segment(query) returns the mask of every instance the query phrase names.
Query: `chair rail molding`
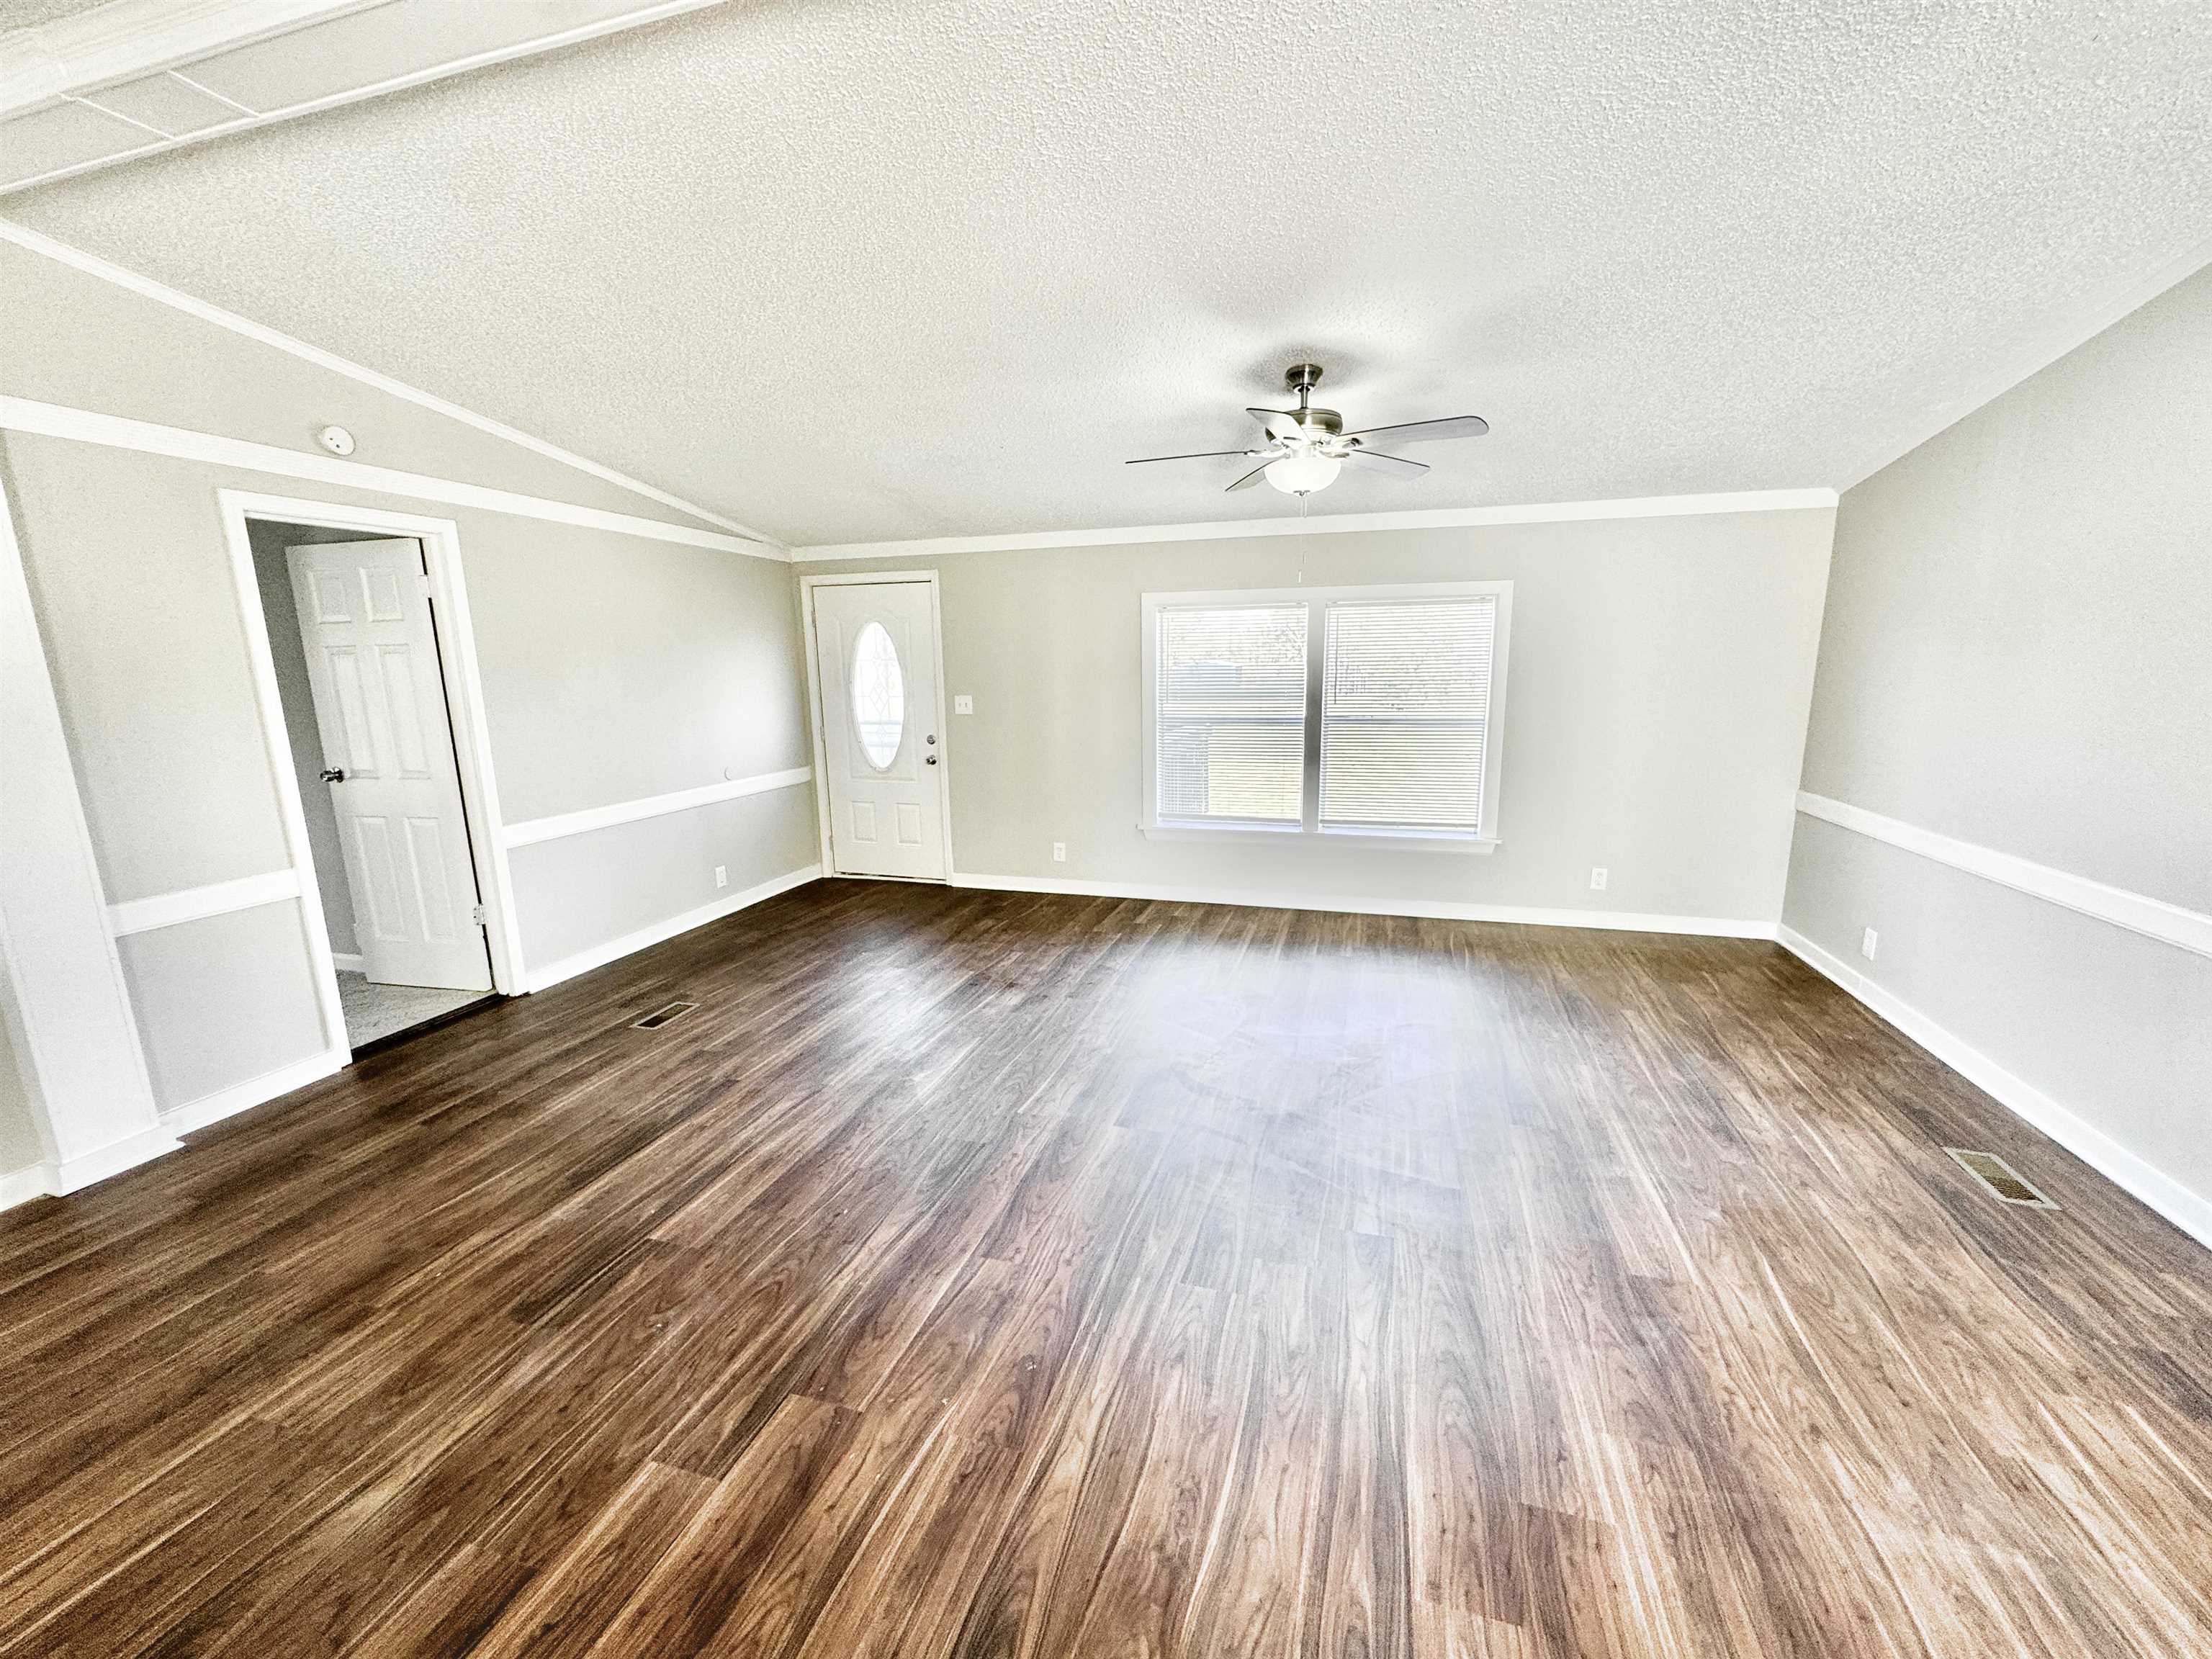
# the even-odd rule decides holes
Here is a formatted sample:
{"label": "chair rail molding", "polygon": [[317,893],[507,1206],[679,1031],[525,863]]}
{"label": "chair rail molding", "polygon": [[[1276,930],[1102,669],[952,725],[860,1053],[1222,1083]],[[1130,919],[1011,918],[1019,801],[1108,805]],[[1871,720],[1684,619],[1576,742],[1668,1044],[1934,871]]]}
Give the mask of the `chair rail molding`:
{"label": "chair rail molding", "polygon": [[1796,811],[2012,889],[2203,956],[2212,957],[2212,916],[2142,894],[2104,884],[2014,855],[1938,833],[1815,793],[1802,791],[1796,797]]}
{"label": "chair rail molding", "polygon": [[302,890],[296,871],[288,867],[247,877],[163,893],[135,900],[111,902],[106,908],[110,932],[118,938],[299,897]]}
{"label": "chair rail molding", "polygon": [[506,848],[515,848],[806,783],[814,778],[811,767],[801,767],[511,823],[504,826],[501,836]]}

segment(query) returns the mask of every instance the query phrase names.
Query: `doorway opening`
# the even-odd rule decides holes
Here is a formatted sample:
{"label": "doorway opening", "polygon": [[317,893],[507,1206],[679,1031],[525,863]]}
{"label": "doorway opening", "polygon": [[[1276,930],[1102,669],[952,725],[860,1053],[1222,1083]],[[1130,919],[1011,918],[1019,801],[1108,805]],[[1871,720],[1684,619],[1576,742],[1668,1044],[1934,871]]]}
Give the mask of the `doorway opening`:
{"label": "doorway opening", "polygon": [[503,861],[499,859],[473,661],[451,524],[371,511],[224,494],[234,558],[255,641],[265,732],[288,823],[310,953],[316,959],[325,1024],[331,1043],[355,1056],[463,1016],[499,999],[514,980]]}

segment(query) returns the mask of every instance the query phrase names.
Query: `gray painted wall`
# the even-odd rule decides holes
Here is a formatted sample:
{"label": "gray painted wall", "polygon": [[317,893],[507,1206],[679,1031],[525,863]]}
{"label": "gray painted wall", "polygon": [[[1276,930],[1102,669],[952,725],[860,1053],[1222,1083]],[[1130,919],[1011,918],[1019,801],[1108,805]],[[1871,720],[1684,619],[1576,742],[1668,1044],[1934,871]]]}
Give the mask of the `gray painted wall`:
{"label": "gray painted wall", "polygon": [[[940,571],[948,695],[973,694],[975,714],[951,717],[947,742],[957,869],[965,873],[1073,879],[1350,902],[1453,902],[1615,911],[1771,923],[1779,915],[1833,515],[1813,510],[1438,530],[1343,533],[944,556],[917,562]],[[1343,849],[1301,842],[1151,842],[1139,832],[1142,755],[1139,606],[1144,592],[1499,579],[1515,582],[1498,849],[1493,855]],[[1608,890],[1589,890],[1591,866],[1608,867]],[[799,566],[801,574],[884,563]],[[1067,842],[1067,861],[1050,861],[1053,841]]]}
{"label": "gray painted wall", "polygon": [[[538,968],[552,965],[659,921],[691,913],[817,862],[818,850],[811,787],[801,785],[514,849],[510,861],[526,959]],[[716,889],[713,877],[717,865],[727,872],[727,887]]]}
{"label": "gray painted wall", "polygon": [[[1785,919],[1790,925],[2194,1194],[2212,1195],[2212,961],[1820,820],[1802,817],[1793,852]],[[1880,930],[1878,960],[1866,963],[1855,953],[1861,928]]]}
{"label": "gray painted wall", "polygon": [[[2212,270],[2193,277],[1846,494],[1842,500],[1805,763],[1804,788],[1868,810],[2199,911],[2212,910]],[[1800,819],[1784,920],[2197,1194],[2212,1201],[2212,963],[1817,821]],[[1881,932],[1877,961],[1856,954],[1865,926]]]}
{"label": "gray painted wall", "polygon": [[[112,903],[283,869],[289,862],[216,495],[222,487],[427,514],[456,522],[477,637],[495,769],[506,822],[619,803],[807,763],[803,671],[789,568],[778,562],[12,432],[3,438],[26,566],[101,878]],[[24,397],[314,452],[313,432],[328,421],[354,428],[362,460],[656,519],[684,516],[436,415],[3,244],[10,329],[0,390]],[[514,873],[526,951],[539,964],[641,933],[814,860],[811,792],[798,787],[517,852]],[[288,902],[129,937],[120,949],[160,1104],[173,1108],[319,1053],[323,1046],[299,907]],[[286,585],[257,566],[280,670],[298,653]],[[320,872],[336,949],[347,948],[344,881]],[[310,727],[295,720],[288,733],[313,763],[304,799],[325,805]],[[716,863],[728,867],[729,888],[713,887]],[[264,533],[264,547],[310,538]],[[0,1152],[11,1145],[0,1101]]]}
{"label": "gray painted wall", "polygon": [[372,538],[367,532],[249,520],[248,531],[289,746],[331,950],[343,955],[357,952],[353,903],[330,787],[320,780],[323,759],[317,716],[285,552],[288,547]]}
{"label": "gray painted wall", "polygon": [[746,556],[484,514],[464,526],[464,555],[505,817],[510,823],[798,767],[810,763],[799,633],[787,564]]}
{"label": "gray painted wall", "polygon": [[5,436],[26,570],[107,900],[114,903],[277,870],[289,865],[255,704],[241,620],[215,496],[218,483],[254,489],[267,480],[69,441],[11,433]]}
{"label": "gray painted wall", "polygon": [[33,1109],[14,1044],[11,1019],[0,1016],[0,1176],[33,1168],[45,1158]]}
{"label": "gray painted wall", "polygon": [[[143,897],[280,868],[288,862],[216,500],[218,488],[265,489],[270,482],[249,472],[13,433],[5,439],[25,556],[96,853],[111,902]],[[804,696],[789,568],[781,563],[465,508],[446,512],[459,526],[496,772],[507,823],[806,764]],[[526,950],[537,963],[629,935],[813,860],[813,797],[799,787],[648,823],[514,855]],[[295,907],[276,906],[126,939],[124,956],[161,1104],[169,1108],[321,1051]],[[289,493],[324,501],[421,511],[421,504],[355,489],[288,486]],[[718,896],[710,873],[714,862],[730,866],[731,888]]]}
{"label": "gray painted wall", "polygon": [[124,937],[117,944],[158,1106],[167,1111],[316,1054],[327,1048],[297,901],[289,900]]}

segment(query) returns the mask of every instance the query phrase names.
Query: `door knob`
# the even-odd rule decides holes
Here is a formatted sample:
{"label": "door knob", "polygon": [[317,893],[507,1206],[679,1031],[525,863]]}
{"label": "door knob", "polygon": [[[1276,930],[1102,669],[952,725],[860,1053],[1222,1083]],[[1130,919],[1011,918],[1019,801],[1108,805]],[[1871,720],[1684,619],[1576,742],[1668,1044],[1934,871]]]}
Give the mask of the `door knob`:
{"label": "door knob", "polygon": [[345,781],[347,775],[343,768],[325,768],[320,773],[321,781],[331,783]]}
{"label": "door knob", "polygon": [[932,766],[938,765],[938,757],[933,754],[926,757],[926,763]]}

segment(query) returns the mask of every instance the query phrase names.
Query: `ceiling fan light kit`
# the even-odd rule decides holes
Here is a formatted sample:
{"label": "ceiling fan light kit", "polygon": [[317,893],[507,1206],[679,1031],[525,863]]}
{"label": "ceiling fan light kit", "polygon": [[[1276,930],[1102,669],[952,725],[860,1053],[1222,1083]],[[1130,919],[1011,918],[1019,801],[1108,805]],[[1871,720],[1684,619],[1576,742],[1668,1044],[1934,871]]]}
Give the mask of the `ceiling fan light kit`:
{"label": "ceiling fan light kit", "polygon": [[1297,395],[1296,410],[1249,409],[1247,412],[1261,422],[1267,437],[1265,446],[1255,448],[1140,458],[1127,465],[1233,457],[1261,463],[1225,487],[1231,490],[1247,488],[1264,478],[1276,489],[1303,498],[1334,483],[1345,463],[1408,480],[1428,471],[1428,465],[1368,447],[1370,438],[1401,443],[1479,436],[1489,429],[1480,416],[1463,416],[1376,428],[1346,434],[1339,412],[1310,405],[1311,390],[1323,376],[1322,366],[1304,362],[1292,365],[1285,374],[1285,386]]}
{"label": "ceiling fan light kit", "polygon": [[1263,471],[1267,480],[1275,489],[1295,495],[1304,495],[1325,488],[1334,481],[1341,468],[1342,459],[1315,449],[1307,449],[1270,462]]}

